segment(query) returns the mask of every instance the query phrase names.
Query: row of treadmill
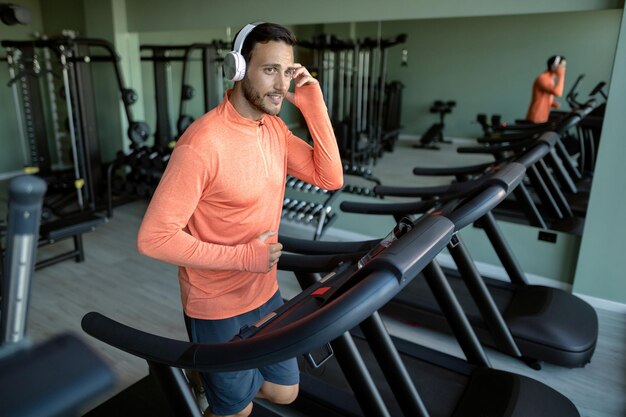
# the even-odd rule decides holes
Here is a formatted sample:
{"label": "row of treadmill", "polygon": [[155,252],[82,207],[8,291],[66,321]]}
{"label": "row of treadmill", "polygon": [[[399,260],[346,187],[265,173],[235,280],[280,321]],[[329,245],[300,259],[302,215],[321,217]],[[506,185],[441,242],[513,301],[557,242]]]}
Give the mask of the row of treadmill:
{"label": "row of treadmill", "polygon": [[[483,346],[488,345],[539,370],[544,362],[571,368],[585,366],[592,358],[598,335],[598,319],[593,307],[570,293],[554,288],[529,284],[496,220],[495,212],[501,205],[513,202],[523,214],[544,212],[542,196],[561,188],[560,181],[575,181],[564,166],[577,163],[564,151],[558,126],[568,122],[569,114],[546,128],[480,146],[495,156],[494,163],[454,169],[458,180],[443,187],[408,187],[377,186],[374,191],[381,196],[404,196],[408,201],[378,199],[371,203],[343,201],[341,211],[394,216],[397,225],[386,237],[362,242],[334,242],[278,237],[285,248],[278,267],[293,272],[303,291],[254,325],[244,328],[233,340],[218,344],[197,344],[156,335],[116,322],[97,312],[88,313],[81,322],[85,333],[148,362],[153,395],[132,400],[143,404],[165,399],[168,406],[158,409],[163,415],[202,416],[183,370],[228,371],[253,368],[295,356],[300,358],[301,380],[299,399],[287,408],[270,407],[262,402],[254,404],[253,416],[289,415],[291,408],[307,415],[350,416],[512,416],[559,417],[581,416],[572,401],[538,380],[493,368]],[[396,315],[452,333],[465,357],[457,357],[389,335],[382,319],[385,315]],[[485,231],[509,278],[509,282],[481,276],[459,234],[463,228],[476,224]],[[579,121],[598,109],[597,102],[590,101],[572,112]],[[457,268],[442,268],[435,257],[447,249]],[[415,169],[416,174],[443,175],[441,170]],[[550,181],[556,188],[538,189]],[[96,416],[105,403],[87,415]],[[23,410],[10,415],[30,415]]]}
{"label": "row of treadmill", "polygon": [[[415,187],[376,186],[374,190],[380,196],[408,197],[406,202],[377,199],[371,203],[343,201],[340,211],[394,216],[397,226],[384,238],[359,242],[335,242],[279,237],[285,251],[278,268],[294,272],[303,292],[227,343],[210,345],[173,340],[132,328],[94,312],[85,316],[81,325],[88,334],[149,362],[150,373],[175,415],[201,416],[182,369],[210,371],[246,369],[297,356],[301,358],[301,384],[299,399],[290,407],[308,415],[379,416],[580,416],[571,400],[537,380],[492,367],[483,346],[488,345],[539,370],[543,362],[571,368],[585,366],[592,358],[598,335],[598,319],[593,307],[570,293],[554,288],[530,284],[498,224],[495,213],[502,205],[516,206],[524,217],[534,213],[545,222],[549,205],[567,197],[562,187],[576,184],[580,178],[573,177],[567,167],[580,165],[563,147],[562,136],[599,108],[598,102],[591,100],[558,119],[527,132],[488,138],[471,150],[494,154],[494,163],[445,170],[416,168],[417,175],[455,175],[457,180],[447,186]],[[454,335],[465,357],[459,358],[388,335],[380,315],[403,317],[433,328],[440,328]],[[481,276],[458,232],[472,224],[484,229],[509,278],[509,282]],[[283,411],[257,402],[252,415],[282,415]],[[457,268],[442,268],[434,258],[446,248]]]}

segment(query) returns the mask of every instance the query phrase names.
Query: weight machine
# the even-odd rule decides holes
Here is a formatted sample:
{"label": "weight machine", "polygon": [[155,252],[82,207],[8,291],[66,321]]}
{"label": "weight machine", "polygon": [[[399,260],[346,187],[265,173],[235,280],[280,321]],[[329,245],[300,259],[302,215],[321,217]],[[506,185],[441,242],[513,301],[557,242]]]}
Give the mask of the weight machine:
{"label": "weight machine", "polygon": [[430,113],[439,114],[439,121],[430,126],[430,128],[421,136],[419,143],[413,145],[413,148],[438,150],[440,149],[435,143],[452,143],[449,141],[444,140],[443,131],[445,126],[444,121],[445,116],[451,113],[453,108],[457,105],[455,101],[448,101],[436,100],[430,108]]}
{"label": "weight machine", "polygon": [[190,66],[193,59],[193,54],[196,50],[201,52],[203,88],[203,100],[205,113],[217,106],[223,98],[225,90],[225,81],[222,67],[223,57],[230,49],[230,44],[219,40],[215,40],[211,43],[195,43],[188,46],[183,57],[182,82],[179,110],[179,114],[177,124],[178,135],[180,136],[193,121],[195,119],[186,112],[186,104],[194,95],[194,89],[190,84],[189,78],[190,70]]}
{"label": "weight machine", "polygon": [[[99,62],[112,63],[117,84],[129,126],[127,134],[132,142],[143,142],[149,134],[147,124],[134,120],[130,106],[137,100],[137,93],[125,86],[119,64],[119,58],[110,42],[98,39],[76,38],[74,34],[69,32],[63,36],[23,41],[2,40],[1,45],[6,48],[10,79],[9,84],[13,94],[19,133],[25,160],[25,173],[38,175],[45,180],[48,188],[44,204],[39,244],[44,245],[68,238],[74,239],[74,249],[66,253],[38,262],[37,269],[68,259],[84,260],[82,233],[92,230],[108,220],[97,212],[111,206],[106,189],[105,167],[100,154],[100,139],[98,135],[92,73],[92,65]],[[54,141],[54,152],[49,151]],[[91,53],[96,48],[100,54]]]}
{"label": "weight machine", "polygon": [[[309,41],[302,41],[297,44],[314,52],[313,63],[311,72],[319,81],[327,104],[329,115],[334,127],[343,161],[345,173],[369,178],[378,183],[372,176],[369,167],[375,163],[385,149],[390,150],[398,136],[400,127],[399,115],[402,83],[387,83],[387,61],[389,48],[406,42],[406,35],[402,34],[392,39],[374,39],[366,38],[360,41],[342,40],[333,35],[322,34]],[[390,109],[394,109],[395,113],[391,114]]]}
{"label": "weight machine", "polygon": [[[129,154],[119,150],[112,170],[112,188],[116,193],[147,198],[152,196],[167,164],[177,139],[181,136],[194,119],[186,110],[186,105],[195,95],[196,89],[191,85],[190,76],[192,63],[199,60],[201,64],[203,107],[205,113],[218,105],[222,98],[225,90],[222,70],[223,52],[230,49],[226,42],[216,40],[210,43],[195,43],[188,45],[143,45],[139,48],[144,54],[140,59],[153,64],[156,111],[156,126],[153,146],[148,146],[142,143],[133,143]],[[172,63],[182,63],[179,114],[176,124],[176,134],[172,128],[171,108],[174,97],[173,86],[174,73]]]}

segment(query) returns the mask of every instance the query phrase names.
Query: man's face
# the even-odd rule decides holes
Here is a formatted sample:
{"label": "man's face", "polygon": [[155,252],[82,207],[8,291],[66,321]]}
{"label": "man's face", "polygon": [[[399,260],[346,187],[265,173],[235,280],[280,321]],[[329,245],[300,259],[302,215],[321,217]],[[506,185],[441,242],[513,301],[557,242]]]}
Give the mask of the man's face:
{"label": "man's face", "polygon": [[293,47],[283,42],[271,41],[267,43],[257,43],[254,47],[246,69],[246,74],[242,82],[243,95],[249,103],[253,111],[265,114],[274,115],[278,114],[281,108],[283,100],[289,88],[292,77],[294,60]]}

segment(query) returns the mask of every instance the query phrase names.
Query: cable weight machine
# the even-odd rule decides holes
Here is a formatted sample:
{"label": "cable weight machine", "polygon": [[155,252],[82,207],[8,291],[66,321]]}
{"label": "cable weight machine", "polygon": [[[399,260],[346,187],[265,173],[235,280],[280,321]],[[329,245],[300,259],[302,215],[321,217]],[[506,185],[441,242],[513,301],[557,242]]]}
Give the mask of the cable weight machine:
{"label": "cable weight machine", "polygon": [[24,156],[25,173],[37,175],[45,180],[48,190],[44,203],[39,245],[49,244],[71,237],[74,241],[74,248],[68,252],[39,262],[37,269],[68,259],[75,259],[78,263],[85,258],[81,235],[106,222],[108,218],[99,213],[108,207],[110,217],[112,203],[107,188],[106,170],[100,154],[100,139],[98,134],[92,72],[92,64],[103,62],[112,63],[116,82],[129,126],[127,133],[130,140],[135,143],[142,143],[149,135],[148,127],[144,122],[134,121],[130,107],[137,99],[137,93],[125,86],[119,64],[119,58],[111,44],[105,40],[78,38],[71,32],[66,32],[63,36],[22,41],[4,40],[1,44],[6,49],[10,80],[8,84],[13,94],[17,124]]}
{"label": "cable weight machine", "polygon": [[[365,39],[356,41],[340,39],[333,35],[321,34],[308,41],[299,41],[299,46],[313,51],[312,74],[318,78],[327,104],[329,115],[334,127],[344,165],[344,174],[359,176],[378,184],[378,180],[372,176],[371,168],[384,151],[393,149],[393,144],[397,139],[400,127],[400,119],[389,113],[389,109],[400,112],[400,105],[402,84],[397,82],[387,84],[387,64],[389,48],[406,42],[406,35],[402,34],[390,39]],[[389,121],[396,122],[393,126]]]}

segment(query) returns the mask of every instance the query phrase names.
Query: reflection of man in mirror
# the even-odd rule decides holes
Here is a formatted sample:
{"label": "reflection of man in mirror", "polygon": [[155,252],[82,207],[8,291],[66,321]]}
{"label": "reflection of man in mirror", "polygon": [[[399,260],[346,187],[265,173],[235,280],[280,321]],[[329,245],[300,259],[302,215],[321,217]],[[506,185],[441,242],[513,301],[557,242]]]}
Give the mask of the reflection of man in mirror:
{"label": "reflection of man in mirror", "polygon": [[563,91],[566,66],[566,61],[564,56],[556,55],[549,58],[547,62],[547,70],[541,73],[536,79],[533,84],[532,91],[532,99],[527,114],[526,119],[534,123],[542,123],[548,121],[549,115],[552,108],[558,108],[559,104],[554,101],[554,97],[561,97]]}

